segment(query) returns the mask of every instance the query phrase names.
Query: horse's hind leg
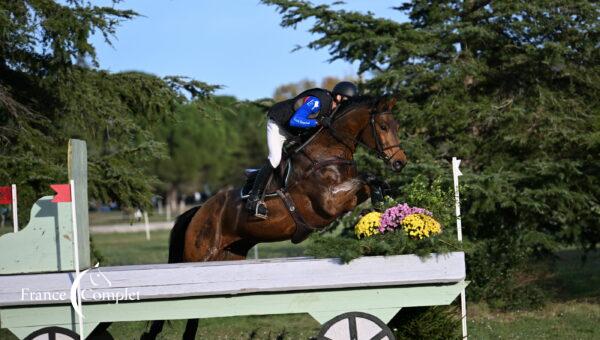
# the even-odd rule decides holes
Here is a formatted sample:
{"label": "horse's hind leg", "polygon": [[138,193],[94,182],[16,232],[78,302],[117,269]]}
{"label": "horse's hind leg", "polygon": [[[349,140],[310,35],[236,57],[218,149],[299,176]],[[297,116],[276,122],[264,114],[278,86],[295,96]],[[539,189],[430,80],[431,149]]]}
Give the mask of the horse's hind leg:
{"label": "horse's hind leg", "polygon": [[94,340],[101,340],[112,339],[112,337],[108,331],[108,327],[113,323],[111,322],[103,322],[97,325],[95,329],[88,335],[87,339]]}
{"label": "horse's hind leg", "polygon": [[157,321],[152,321],[151,326],[149,331],[142,334],[142,335],[139,340],[152,340],[156,339],[159,333],[161,333],[163,326],[165,322],[164,320],[155,320]]}
{"label": "horse's hind leg", "polygon": [[198,330],[199,319],[188,319],[187,321],[185,330],[182,339],[185,340],[194,340],[196,336],[197,328]]}
{"label": "horse's hind leg", "polygon": [[237,239],[236,241],[230,242],[228,246],[221,252],[223,257],[219,260],[245,260],[250,249],[258,243],[247,239],[243,238],[241,239]]}
{"label": "horse's hind leg", "polygon": [[221,247],[223,221],[227,199],[227,193],[222,191],[218,193],[207,201],[205,203],[192,218],[185,232],[183,255],[183,262],[201,262],[218,260],[220,255]]}

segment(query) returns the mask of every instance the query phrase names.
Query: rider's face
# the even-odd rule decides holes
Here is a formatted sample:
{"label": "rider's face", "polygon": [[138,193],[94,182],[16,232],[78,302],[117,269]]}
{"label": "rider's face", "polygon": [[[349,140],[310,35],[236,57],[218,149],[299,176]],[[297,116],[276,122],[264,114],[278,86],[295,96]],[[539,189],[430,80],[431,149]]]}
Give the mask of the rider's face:
{"label": "rider's face", "polygon": [[338,94],[338,95],[335,96],[333,102],[332,107],[334,110],[337,106],[339,104],[344,101],[348,99],[348,97],[343,96]]}

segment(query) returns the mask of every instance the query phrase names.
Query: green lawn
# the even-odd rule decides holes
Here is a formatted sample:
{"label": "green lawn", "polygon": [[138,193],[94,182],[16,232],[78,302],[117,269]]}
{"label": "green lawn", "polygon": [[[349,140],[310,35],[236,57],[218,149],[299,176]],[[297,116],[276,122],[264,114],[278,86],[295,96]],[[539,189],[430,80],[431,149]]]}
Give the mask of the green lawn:
{"label": "green lawn", "polygon": [[[586,263],[581,263],[579,251],[565,250],[561,254],[554,273],[544,281],[553,297],[545,307],[539,310],[531,311],[497,312],[489,309],[483,304],[469,303],[469,332],[472,339],[600,339],[600,267],[600,254],[591,255]],[[198,339],[279,339],[303,339],[307,339],[317,333],[319,326],[309,315],[256,316],[204,319],[200,323]],[[103,256],[101,266],[132,264],[164,263],[167,256],[168,231],[152,232],[152,241],[145,241],[145,233],[93,235],[94,246]],[[258,253],[261,258],[276,257],[302,256],[304,246],[283,242],[279,243],[259,245]],[[116,339],[137,339],[148,324],[145,322],[114,323],[109,329]],[[169,323],[165,328],[160,339],[180,339],[184,326],[184,321],[176,320]],[[0,339],[15,339],[5,330],[0,330]],[[250,251],[250,257],[254,257],[254,252]]]}
{"label": "green lawn", "polygon": [[470,333],[474,339],[600,339],[600,304],[582,301],[570,301],[558,303],[554,302],[548,304],[540,310],[532,311],[520,311],[505,313],[492,312],[482,304],[469,304],[470,319],[469,323]]}
{"label": "green lawn", "polygon": [[[169,231],[153,231],[151,234],[151,240],[146,242],[145,233],[105,234],[99,234],[93,235],[92,242],[94,248],[100,251],[102,258],[100,262],[101,266],[108,266],[132,264],[148,264],[167,263],[168,245]],[[258,253],[260,258],[294,257],[299,256],[303,256],[303,250],[307,243],[305,242],[299,245],[294,245],[289,242],[279,242],[275,243],[262,244],[258,246]],[[253,258],[255,253],[253,248],[249,253],[249,258]]]}
{"label": "green lawn", "polygon": [[0,235],[2,235],[8,233],[13,232],[13,227],[11,226],[6,226],[2,228],[0,228]]}
{"label": "green lawn", "polygon": [[[89,222],[91,226],[95,226],[110,225],[119,224],[140,223],[134,219],[132,213],[128,214],[122,211],[116,210],[115,211],[105,212],[89,212]],[[150,222],[166,222],[166,215],[162,214],[160,215],[155,212],[149,212],[148,217]],[[171,220],[173,220],[179,214],[173,214]]]}

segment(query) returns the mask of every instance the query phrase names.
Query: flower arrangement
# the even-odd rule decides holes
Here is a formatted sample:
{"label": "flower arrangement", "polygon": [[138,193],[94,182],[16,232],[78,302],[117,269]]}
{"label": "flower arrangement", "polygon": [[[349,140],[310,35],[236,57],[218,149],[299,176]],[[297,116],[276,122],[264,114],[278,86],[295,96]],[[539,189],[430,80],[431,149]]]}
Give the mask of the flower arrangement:
{"label": "flower arrangement", "polygon": [[454,198],[451,186],[443,186],[442,181],[437,179],[432,182],[426,177],[419,175],[408,185],[403,187],[403,194],[395,198],[388,196],[384,197],[384,201],[374,207],[375,211],[367,211],[362,209],[369,209],[366,204],[359,207],[336,222],[333,226],[342,232],[334,234],[316,233],[311,237],[312,241],[307,247],[304,254],[320,258],[340,257],[344,263],[363,256],[387,256],[392,255],[415,254],[419,256],[427,256],[432,253],[444,253],[463,249],[462,243],[458,242],[452,228],[442,231],[442,226],[451,224],[454,220]]}
{"label": "flower arrangement", "polygon": [[401,226],[403,219],[410,215],[415,214],[420,214],[425,215],[432,216],[431,212],[425,209],[416,207],[411,207],[405,203],[403,204],[399,204],[390,208],[386,209],[382,216],[379,230],[382,234],[387,231],[393,231]]}
{"label": "flower arrangement", "polygon": [[425,209],[416,207],[412,207],[404,203],[388,208],[384,213],[374,212],[370,212],[362,217],[355,226],[355,235],[359,238],[367,237],[401,229],[411,238],[416,239],[420,239],[441,233],[441,224],[434,219],[431,212]]}
{"label": "flower arrangement", "polygon": [[379,229],[381,221],[382,214],[378,212],[374,211],[362,216],[355,227],[355,233],[358,238],[367,237],[380,233]]}
{"label": "flower arrangement", "polygon": [[406,216],[401,222],[402,228],[411,238],[415,238],[420,239],[441,233],[441,227],[440,223],[428,215],[418,213]]}

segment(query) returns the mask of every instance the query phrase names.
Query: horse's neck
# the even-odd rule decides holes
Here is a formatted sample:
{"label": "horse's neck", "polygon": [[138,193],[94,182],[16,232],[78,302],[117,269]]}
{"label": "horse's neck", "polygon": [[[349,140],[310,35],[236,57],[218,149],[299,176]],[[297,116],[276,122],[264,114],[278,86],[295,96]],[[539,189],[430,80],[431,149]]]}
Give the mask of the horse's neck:
{"label": "horse's neck", "polygon": [[323,135],[318,141],[325,149],[330,151],[334,155],[338,156],[345,159],[352,159],[355,151],[358,139],[360,138],[360,134],[364,129],[368,123],[368,115],[366,109],[362,108],[358,108],[342,115],[340,119],[335,121],[332,129],[328,129],[324,131]]}
{"label": "horse's neck", "polygon": [[351,160],[355,151],[356,147],[355,143],[349,138],[336,138],[331,132],[324,130],[316,139],[313,145],[309,145],[306,151],[309,156],[316,160],[322,160],[336,158]]}
{"label": "horse's neck", "polygon": [[314,137],[302,150],[300,158],[307,158],[312,164],[335,159],[352,160],[360,133],[368,123],[368,119],[365,115],[365,111],[357,108],[354,112],[350,112],[340,120],[335,122],[335,132],[328,129],[321,129]]}
{"label": "horse's neck", "polygon": [[[309,173],[323,166],[327,165],[344,164],[344,161],[353,161],[354,153],[356,149],[356,141],[359,137],[360,132],[365,128],[361,124],[360,120],[350,121],[353,117],[343,117],[348,120],[345,125],[343,121],[336,122],[336,129],[345,136],[336,138],[332,132],[327,129],[322,129],[300,150],[291,156],[294,168],[292,179],[292,183],[296,183],[304,178]],[[337,164],[334,160],[341,161]]]}

